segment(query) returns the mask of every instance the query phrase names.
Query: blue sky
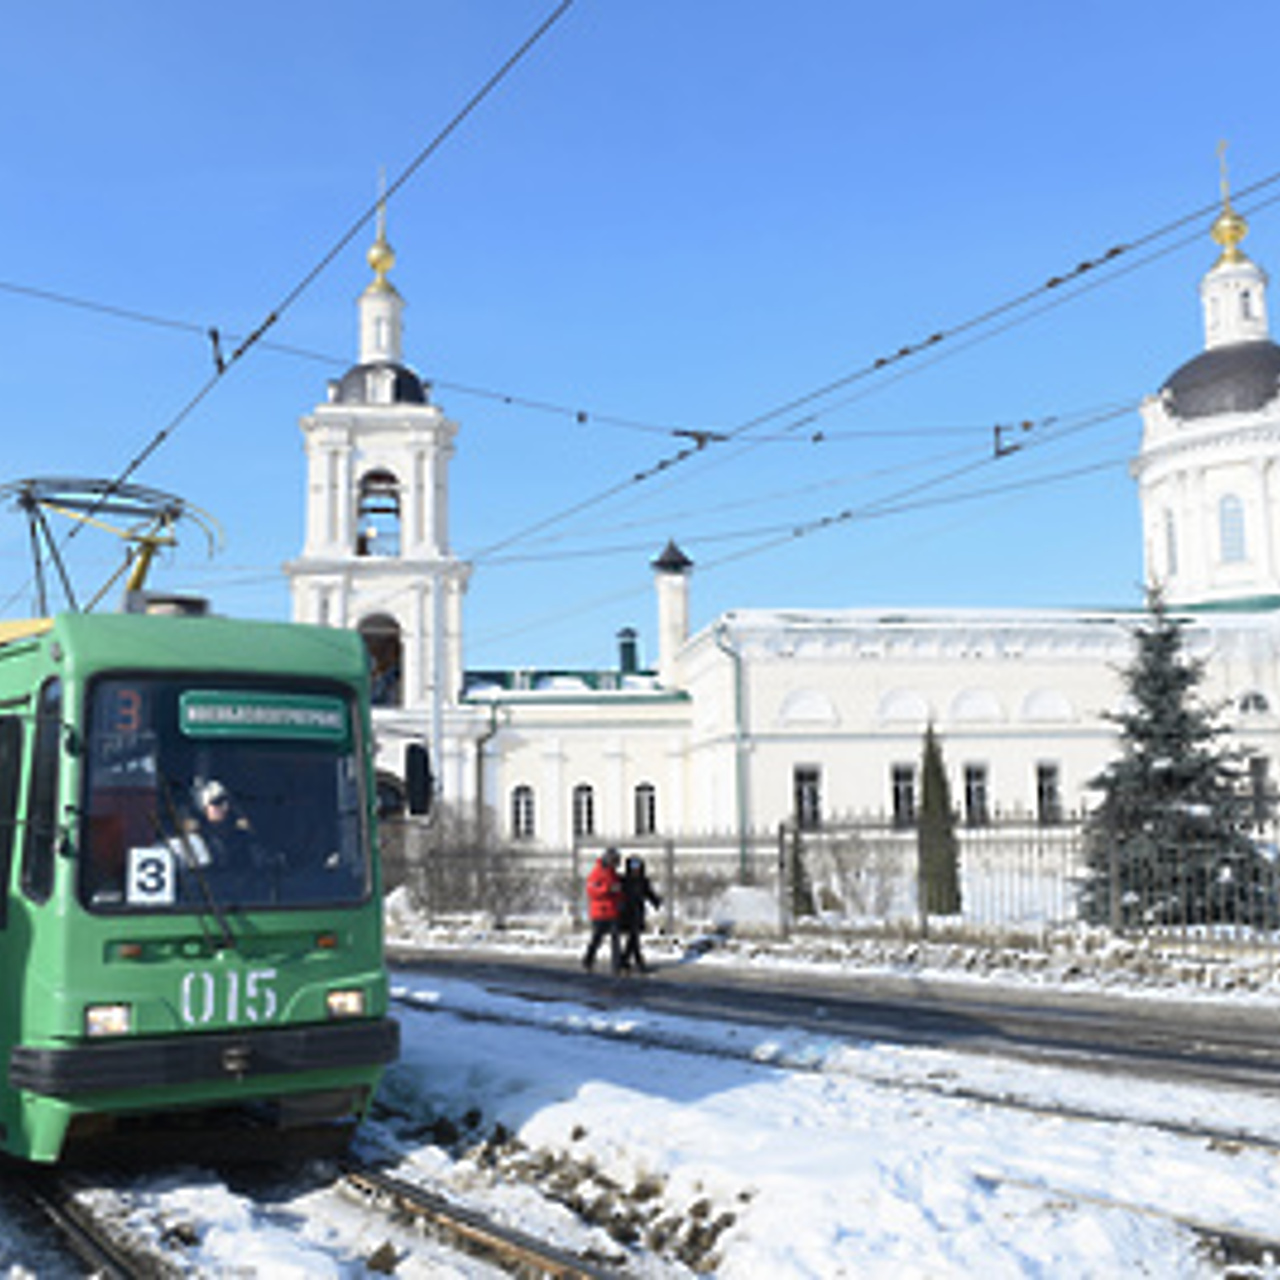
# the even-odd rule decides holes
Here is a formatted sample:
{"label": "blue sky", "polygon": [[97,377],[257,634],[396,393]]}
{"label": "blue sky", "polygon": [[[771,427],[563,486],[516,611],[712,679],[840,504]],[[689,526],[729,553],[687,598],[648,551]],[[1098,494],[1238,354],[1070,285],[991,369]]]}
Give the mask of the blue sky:
{"label": "blue sky", "polygon": [[[1270,53],[1280,39],[1280,8],[1249,0],[1216,14],[1184,0],[855,4],[834,0],[579,0],[509,77],[393,197],[387,217],[407,312],[406,355],[460,430],[452,474],[452,550],[476,561],[465,618],[467,666],[610,664],[621,626],[639,629],[644,661],[655,658],[651,559],[674,537],[694,561],[693,626],[735,607],[1135,605],[1142,577],[1137,504],[1127,465],[1139,438],[1138,402],[1202,347],[1197,281],[1214,259],[1209,216],[1086,277],[1093,286],[1066,302],[1067,288],[868,376],[869,366],[1212,204],[1218,194],[1217,143],[1225,138],[1237,190],[1280,170]],[[380,168],[393,180],[553,9],[552,0],[183,4],[10,6],[0,96],[0,392],[6,413],[4,481],[35,475],[116,475],[163,432],[213,373],[204,327],[247,334],[305,280],[373,201]],[[355,299],[367,282],[366,228],[297,296],[271,331],[153,451],[133,480],[176,493],[218,516],[226,544],[211,560],[194,532],[159,567],[157,585],[207,591],[221,612],[283,618],[290,604],[281,565],[301,550],[304,458],[297,422],[355,358]],[[11,617],[31,608],[24,522],[0,512],[0,599]],[[1274,186],[1250,202],[1249,253],[1266,268],[1280,261]],[[82,591],[100,580],[117,550],[106,537],[80,537],[71,554]],[[158,326],[24,293],[32,289],[178,323]],[[1026,421],[1022,451],[993,460],[994,426]],[[736,434],[674,466],[689,429]],[[766,415],[849,378],[839,391]],[[910,509],[865,519],[869,503]]]}

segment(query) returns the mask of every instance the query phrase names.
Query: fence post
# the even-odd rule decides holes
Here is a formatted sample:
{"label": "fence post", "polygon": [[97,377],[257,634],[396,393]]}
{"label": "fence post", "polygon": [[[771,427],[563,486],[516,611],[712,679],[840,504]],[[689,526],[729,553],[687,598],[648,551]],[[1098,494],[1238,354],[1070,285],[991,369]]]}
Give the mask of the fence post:
{"label": "fence post", "polygon": [[918,825],[917,825],[914,842],[915,860],[915,886],[918,921],[921,939],[927,941],[929,934],[928,890],[925,881],[922,851]]}
{"label": "fence post", "polygon": [[675,882],[675,841],[668,837],[664,842],[664,874],[666,891],[663,896],[664,904],[664,931],[669,935],[673,935],[675,916],[674,910]]}
{"label": "fence post", "polygon": [[570,851],[571,871],[570,901],[571,905],[571,920],[575,931],[582,926],[582,878],[580,874],[580,848],[576,837]]}
{"label": "fence post", "polygon": [[788,842],[787,822],[779,822],[777,850],[777,883],[779,932],[782,939],[788,939],[790,932],[790,896],[788,866]]}

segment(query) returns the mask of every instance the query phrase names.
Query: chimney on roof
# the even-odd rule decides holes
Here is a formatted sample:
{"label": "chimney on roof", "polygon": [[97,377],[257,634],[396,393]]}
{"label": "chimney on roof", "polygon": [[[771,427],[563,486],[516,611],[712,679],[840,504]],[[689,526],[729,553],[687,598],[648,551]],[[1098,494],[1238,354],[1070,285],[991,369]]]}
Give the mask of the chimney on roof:
{"label": "chimney on roof", "polygon": [[638,639],[636,630],[630,627],[626,627],[619,631],[617,637],[619,644],[619,671],[624,676],[636,674],[639,668],[638,657]]}
{"label": "chimney on roof", "polygon": [[671,540],[657,559],[652,562],[658,598],[658,675],[661,686],[675,688],[675,664],[678,651],[683,647],[689,636],[689,578],[694,564]]}

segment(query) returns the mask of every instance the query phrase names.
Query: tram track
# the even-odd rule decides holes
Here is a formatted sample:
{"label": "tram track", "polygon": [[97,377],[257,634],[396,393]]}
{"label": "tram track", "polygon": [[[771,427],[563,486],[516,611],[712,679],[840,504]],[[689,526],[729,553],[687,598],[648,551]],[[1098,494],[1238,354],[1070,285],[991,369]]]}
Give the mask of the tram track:
{"label": "tram track", "polygon": [[[400,995],[396,1003],[410,1013],[455,1015],[490,1023],[534,1027],[549,1034],[623,1039],[641,1051],[655,1049],[733,1059],[767,1069],[848,1076],[879,1088],[1016,1111],[1052,1121],[1130,1127],[1137,1134],[1144,1131],[1211,1147],[1234,1156],[1249,1152],[1280,1161],[1280,1138],[1187,1119],[1157,1118],[1123,1111],[1041,1102],[944,1080],[908,1079],[779,1055],[763,1060],[749,1047],[697,1044],[691,1037],[654,1033],[630,1021],[624,1035],[611,1029],[607,1022],[557,1025],[535,1015],[524,1021],[473,1009],[455,1012],[435,998],[418,1002]],[[1197,1214],[1193,1209],[1163,1206],[1105,1188],[1078,1186],[1015,1167],[1003,1169],[977,1160],[970,1171],[975,1182],[994,1190],[1001,1188],[1049,1197],[1055,1205],[1073,1206],[1084,1212],[1107,1211],[1165,1221],[1196,1236],[1226,1276],[1255,1274],[1251,1267],[1271,1265],[1280,1255],[1280,1231],[1251,1229],[1214,1214]]]}
{"label": "tram track", "polygon": [[843,1041],[891,1044],[1169,1082],[1280,1092],[1280,1011],[1266,1007],[1126,1001],[1097,996],[1089,998],[883,978],[832,979],[828,976],[722,972],[698,980],[674,966],[645,981],[591,979],[555,963],[400,953],[392,961],[405,970],[474,982],[498,994],[538,1004],[564,1001],[604,1011],[634,1008],[658,1017],[747,1024],[767,1030],[787,1030]]}
{"label": "tram track", "polygon": [[[623,1040],[636,1048],[657,1049],[743,1062],[757,1067],[803,1073],[836,1075],[902,1093],[922,1094],[1048,1118],[1106,1125],[1127,1124],[1181,1138],[1253,1150],[1280,1157],[1280,1138],[1229,1127],[1135,1115],[1129,1111],[1066,1104],[1058,1100],[1048,1105],[1033,1098],[956,1082],[951,1077],[925,1074],[907,1078],[859,1068],[848,1060],[817,1059],[778,1048],[766,1055],[750,1044],[706,1043],[691,1035],[630,1024],[620,1033],[608,1022],[555,1023],[536,1016],[525,1020],[508,1014],[452,1009],[436,1000],[419,1000],[406,993],[394,993],[392,999],[400,1007],[424,1015],[447,1014],[471,1021],[532,1028],[555,1035]],[[1113,1075],[1119,1071],[1114,1063],[1085,1062],[1077,1058],[1065,1064],[1057,1058],[1052,1064]],[[1046,1065],[1042,1056],[1012,1050],[1007,1056],[1030,1065]]]}
{"label": "tram track", "polygon": [[178,1260],[167,1260],[153,1248],[122,1234],[114,1224],[110,1224],[90,1210],[80,1195],[81,1186],[75,1177],[53,1170],[28,1170],[18,1185],[20,1193],[38,1216],[43,1219],[63,1245],[68,1255],[85,1268],[85,1273],[99,1280],[174,1280],[187,1273]]}
{"label": "tram track", "polygon": [[[472,1257],[504,1273],[532,1280],[612,1280],[627,1273],[617,1260],[574,1252],[505,1223],[420,1184],[349,1156],[337,1163],[329,1191],[356,1205],[373,1220],[389,1220],[402,1244],[383,1246],[381,1259],[365,1259],[369,1271],[392,1269],[403,1259],[405,1229],[428,1236],[445,1249]],[[184,1246],[199,1236],[202,1228],[197,1218],[184,1225],[185,1238],[174,1241],[170,1256],[163,1245],[122,1228],[123,1214],[106,1212],[93,1204],[95,1184],[76,1175],[54,1170],[28,1170],[13,1185],[71,1262],[94,1280],[171,1280],[192,1274]],[[127,1177],[112,1188],[112,1202],[127,1204],[132,1190]],[[271,1196],[268,1190],[257,1204],[269,1205]]]}
{"label": "tram track", "polygon": [[572,1253],[454,1202],[429,1189],[365,1164],[343,1161],[341,1185],[350,1194],[368,1203],[385,1206],[387,1212],[408,1220],[463,1251],[494,1263],[513,1274],[528,1277],[547,1277],[553,1280],[610,1280],[626,1273],[599,1260]]}

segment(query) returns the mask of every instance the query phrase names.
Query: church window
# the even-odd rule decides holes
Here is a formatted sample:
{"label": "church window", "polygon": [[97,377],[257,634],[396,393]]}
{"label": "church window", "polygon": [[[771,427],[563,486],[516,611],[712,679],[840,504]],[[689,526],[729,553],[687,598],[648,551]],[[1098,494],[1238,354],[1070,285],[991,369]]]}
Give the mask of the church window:
{"label": "church window", "polygon": [[593,835],[595,831],[595,816],[594,791],[591,785],[583,783],[574,787],[572,795],[572,810],[573,832],[575,838]]}
{"label": "church window", "polygon": [[988,772],[985,764],[966,764],[964,768],[964,813],[966,826],[986,826],[989,822],[988,783]]}
{"label": "church window", "polygon": [[1250,320],[1254,318],[1253,314],[1252,295],[1247,288],[1240,293],[1240,307],[1241,315],[1244,320]]}
{"label": "church window", "polygon": [[797,827],[802,830],[816,830],[820,828],[822,811],[820,770],[815,766],[795,766],[793,774],[794,815]]}
{"label": "church window", "polygon": [[903,829],[914,826],[916,821],[916,767],[912,764],[894,764],[891,769],[891,799],[893,824],[896,828]]}
{"label": "church window", "polygon": [[1062,821],[1062,812],[1060,766],[1055,762],[1041,762],[1036,765],[1036,808],[1037,820],[1040,825],[1056,825]]}
{"label": "church window", "polygon": [[357,530],[356,554],[374,556],[398,556],[401,550],[400,527],[400,498],[398,481],[390,471],[380,469],[367,472],[360,481],[356,526]]}
{"label": "church window", "polygon": [[1219,501],[1219,511],[1220,556],[1223,563],[1239,563],[1246,559],[1246,550],[1244,508],[1240,498],[1234,494],[1226,494]]}
{"label": "church window", "polygon": [[400,627],[394,618],[384,615],[375,615],[363,620],[358,627],[364,641],[370,666],[372,704],[376,707],[402,706],[402,671],[403,649]]}
{"label": "church window", "polygon": [[511,828],[513,839],[529,839],[534,837],[536,831],[535,816],[535,800],[533,788],[525,784],[515,786],[511,794]]}
{"label": "church window", "polygon": [[1173,511],[1166,508],[1163,514],[1164,522],[1165,557],[1167,575],[1171,577],[1178,573],[1178,555],[1176,523]]}
{"label": "church window", "polygon": [[645,836],[655,834],[657,826],[656,803],[656,790],[653,784],[645,782],[637,785],[634,792],[634,829],[637,836]]}

